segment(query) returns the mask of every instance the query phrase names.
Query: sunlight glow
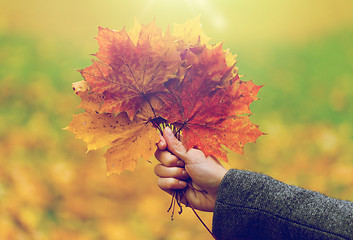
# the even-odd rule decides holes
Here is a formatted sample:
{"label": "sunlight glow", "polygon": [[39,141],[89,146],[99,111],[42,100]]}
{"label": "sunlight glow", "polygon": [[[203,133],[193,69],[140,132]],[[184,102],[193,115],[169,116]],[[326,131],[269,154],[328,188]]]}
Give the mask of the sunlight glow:
{"label": "sunlight glow", "polygon": [[214,17],[213,15],[212,21],[212,25],[218,29],[218,30],[222,30],[225,29],[227,24],[225,18],[221,15],[215,15]]}
{"label": "sunlight glow", "polygon": [[[207,16],[210,22],[213,27],[217,28],[217,30],[223,30],[226,26],[226,19],[219,13],[218,12],[216,7],[210,4],[212,3],[208,0],[194,0],[195,6],[196,4],[195,8],[200,9],[198,10],[202,11],[203,15]],[[186,1],[188,0],[184,0]]]}
{"label": "sunlight glow", "polygon": [[[216,42],[224,40],[230,32],[226,30],[230,27],[227,16],[222,12],[216,1],[210,0],[138,0],[142,2],[137,9],[139,10],[135,15],[138,22],[143,23],[147,23],[153,20],[156,20],[156,22],[162,29],[166,29],[170,27],[173,29],[173,23],[180,24],[189,19],[200,17],[200,22],[202,25],[203,30],[207,36],[211,36],[212,42]],[[233,30],[232,34],[235,34]]]}

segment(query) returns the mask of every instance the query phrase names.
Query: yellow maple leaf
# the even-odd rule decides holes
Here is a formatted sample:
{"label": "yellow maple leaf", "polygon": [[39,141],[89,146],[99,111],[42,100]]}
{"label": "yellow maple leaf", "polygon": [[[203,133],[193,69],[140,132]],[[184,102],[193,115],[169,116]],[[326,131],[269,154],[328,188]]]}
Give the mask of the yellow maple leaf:
{"label": "yellow maple leaf", "polygon": [[194,45],[199,43],[200,44],[207,44],[210,38],[206,36],[203,31],[201,25],[200,20],[200,16],[197,17],[186,21],[185,23],[181,24],[176,24],[175,22],[174,27],[173,36],[180,41],[181,41],[186,44]]}
{"label": "yellow maple leaf", "polygon": [[69,126],[65,128],[74,134],[76,138],[81,139],[87,143],[87,151],[93,150],[107,146],[111,147],[107,151],[105,155],[107,163],[107,174],[119,173],[125,170],[133,171],[137,161],[140,158],[147,160],[152,156],[156,148],[155,143],[160,139],[156,129],[148,121],[141,119],[130,120],[125,111],[115,116],[114,114],[106,113],[99,114],[95,112],[85,111],[87,112],[75,115]]}
{"label": "yellow maple leaf", "polygon": [[105,156],[107,165],[107,174],[110,175],[114,173],[119,173],[125,170],[134,171],[137,161],[140,158],[147,160],[152,156],[156,149],[156,144],[159,140],[159,136],[156,129],[152,125],[151,123],[140,122],[132,124],[111,144],[111,148],[108,149],[104,156]]}

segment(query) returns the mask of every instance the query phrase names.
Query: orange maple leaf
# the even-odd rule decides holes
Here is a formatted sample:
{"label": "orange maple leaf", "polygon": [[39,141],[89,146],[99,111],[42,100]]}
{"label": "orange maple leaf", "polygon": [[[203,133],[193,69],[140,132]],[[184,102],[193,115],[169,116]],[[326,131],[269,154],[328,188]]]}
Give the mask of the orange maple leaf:
{"label": "orange maple leaf", "polygon": [[180,25],[175,25],[173,35],[168,30],[164,35],[154,22],[143,26],[136,24],[132,31],[113,31],[106,28],[99,28],[97,39],[100,48],[92,65],[80,71],[84,80],[73,84],[74,91],[82,100],[79,106],[86,111],[75,116],[67,129],[86,142],[88,150],[109,146],[105,155],[107,162],[107,174],[118,173],[124,170],[133,170],[139,157],[148,160],[152,156],[159,138],[156,128],[161,132],[163,127],[170,126],[181,139],[187,148],[198,147],[208,155],[227,161],[227,153],[223,145],[236,152],[242,153],[244,144],[254,141],[262,134],[257,125],[250,122],[249,117],[251,113],[249,106],[256,98],[260,88],[251,81],[241,82],[235,58],[229,51],[223,50],[222,44],[208,45],[208,39],[202,32],[198,17]]}
{"label": "orange maple leaf", "polygon": [[[173,75],[178,67],[180,62],[180,58],[175,45],[169,33],[163,35],[161,30],[153,22],[147,25],[141,27],[138,39],[134,36],[136,33],[129,35],[124,29],[120,31],[113,31],[109,29],[100,27],[97,38],[99,45],[99,51],[95,55],[99,61],[94,60],[92,65],[82,70],[81,73],[84,78],[90,84],[92,93],[100,93],[105,96],[99,111],[114,113],[118,113],[123,111],[127,112],[130,119],[133,119],[143,102],[149,101],[154,94],[164,91],[163,83],[168,80],[168,76]],[[132,40],[136,38],[137,44]]]}

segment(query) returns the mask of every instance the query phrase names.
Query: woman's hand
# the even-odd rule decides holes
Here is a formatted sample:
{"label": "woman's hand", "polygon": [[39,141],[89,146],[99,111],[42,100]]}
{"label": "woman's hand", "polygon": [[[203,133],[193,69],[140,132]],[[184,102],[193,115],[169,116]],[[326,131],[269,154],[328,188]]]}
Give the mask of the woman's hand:
{"label": "woman's hand", "polygon": [[[220,162],[211,156],[206,157],[202,151],[195,149],[191,149],[188,151],[174,135],[170,128],[166,127],[160,141],[157,145],[158,149],[155,153],[156,159],[162,163],[155,167],[155,174],[160,177],[157,183],[160,188],[170,194],[172,194],[174,189],[182,189],[186,188],[185,195],[187,202],[183,199],[180,201],[185,204],[188,203],[196,209],[203,211],[213,211],[214,209],[219,185],[224,176],[227,171],[220,163]],[[191,186],[187,187],[189,183]]]}

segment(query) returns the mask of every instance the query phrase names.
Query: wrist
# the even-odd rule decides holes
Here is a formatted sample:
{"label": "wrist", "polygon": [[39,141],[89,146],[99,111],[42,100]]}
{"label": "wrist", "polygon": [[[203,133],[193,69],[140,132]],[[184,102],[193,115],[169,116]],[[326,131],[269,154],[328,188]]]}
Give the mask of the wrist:
{"label": "wrist", "polygon": [[224,168],[223,169],[223,165],[222,168],[216,169],[213,176],[212,181],[213,182],[209,183],[209,187],[208,191],[209,195],[211,195],[213,200],[216,201],[219,187],[222,181],[228,170]]}
{"label": "wrist", "polygon": [[218,188],[219,186],[222,181],[228,170],[229,169],[227,169],[223,167],[222,167],[219,172],[218,177]]}

